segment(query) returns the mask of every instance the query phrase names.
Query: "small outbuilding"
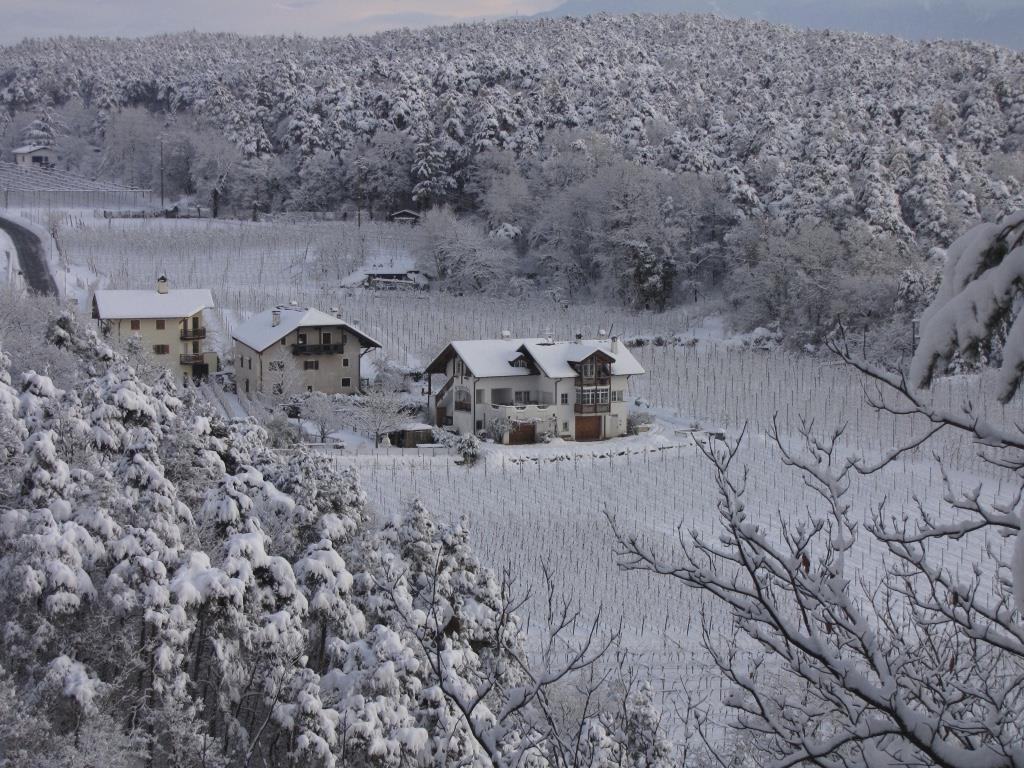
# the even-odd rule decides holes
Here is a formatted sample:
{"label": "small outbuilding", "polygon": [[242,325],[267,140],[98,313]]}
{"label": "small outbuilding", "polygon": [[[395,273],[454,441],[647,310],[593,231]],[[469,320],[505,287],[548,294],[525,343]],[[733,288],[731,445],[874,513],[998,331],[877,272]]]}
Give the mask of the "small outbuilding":
{"label": "small outbuilding", "polygon": [[407,209],[392,212],[389,216],[389,220],[394,223],[403,223],[413,225],[417,224],[421,219],[420,213]]}
{"label": "small outbuilding", "polygon": [[17,166],[23,168],[51,169],[55,167],[58,157],[56,152],[51,146],[30,144],[11,150]]}
{"label": "small outbuilding", "polygon": [[429,425],[421,423],[409,423],[389,433],[388,436],[392,446],[404,448],[414,448],[421,445],[427,445],[435,443],[433,428]]}

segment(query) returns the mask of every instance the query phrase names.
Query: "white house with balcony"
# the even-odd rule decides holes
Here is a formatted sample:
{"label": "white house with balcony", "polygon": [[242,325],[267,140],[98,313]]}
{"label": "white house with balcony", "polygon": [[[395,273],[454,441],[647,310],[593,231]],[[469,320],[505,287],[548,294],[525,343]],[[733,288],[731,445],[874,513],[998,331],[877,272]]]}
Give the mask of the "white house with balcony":
{"label": "white house with balcony", "polygon": [[[524,339],[503,338],[494,340],[451,341],[426,367],[429,415],[433,424],[453,427],[461,434],[478,434],[483,432],[506,444],[532,443],[545,434],[575,440],[602,440],[627,434],[629,378],[645,373],[641,365],[617,338],[566,342],[540,338]],[[436,376],[441,386],[433,388]]]}

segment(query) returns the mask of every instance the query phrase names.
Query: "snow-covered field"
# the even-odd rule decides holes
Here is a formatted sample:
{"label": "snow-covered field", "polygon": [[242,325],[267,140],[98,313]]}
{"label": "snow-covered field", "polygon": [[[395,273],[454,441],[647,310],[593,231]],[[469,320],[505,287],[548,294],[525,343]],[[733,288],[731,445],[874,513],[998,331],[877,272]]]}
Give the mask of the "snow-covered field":
{"label": "snow-covered field", "polygon": [[[708,673],[699,646],[700,602],[670,579],[617,570],[607,514],[615,515],[623,529],[640,533],[670,550],[680,527],[715,534],[714,477],[685,430],[690,427],[722,428],[734,436],[747,427],[741,459],[751,469],[747,503],[758,523],[777,533],[781,524],[803,519],[816,508],[816,497],[779,460],[764,434],[776,414],[782,430],[793,439],[800,417],[809,418],[822,433],[846,424],[843,448],[847,454],[878,455],[913,436],[924,426],[874,411],[864,403],[864,384],[853,372],[831,360],[721,342],[721,329],[691,308],[650,315],[599,305],[568,305],[556,296],[515,300],[422,293],[376,293],[342,286],[346,277],[366,262],[406,255],[416,232],[402,226],[376,224],[128,220],[103,221],[84,211],[67,215],[62,238],[75,269],[100,276],[111,287],[146,287],[163,271],[174,285],[213,288],[222,328],[272,304],[293,299],[326,308],[339,307],[403,363],[420,364],[449,339],[496,336],[505,328],[519,335],[593,333],[602,327],[629,336],[697,338],[691,345],[650,343],[634,351],[648,373],[634,381],[630,396],[657,419],[653,433],[603,444],[488,448],[482,461],[470,468],[455,463],[455,457],[392,452],[335,457],[337,464],[356,464],[378,513],[391,516],[418,497],[440,517],[468,520],[472,541],[483,560],[499,570],[508,567],[531,598],[524,611],[531,626],[541,620],[542,566],[549,567],[561,591],[580,602],[583,620],[602,611],[604,631],[622,630],[623,643],[667,698],[685,684],[718,696],[719,677]],[[955,483],[967,486],[986,479],[997,492],[1004,480],[977,459],[975,447],[955,435],[942,435],[923,452],[908,454],[879,474],[856,481],[853,512],[864,521],[884,498],[890,510],[910,507],[917,496],[924,508],[941,516],[943,488],[931,451],[938,451]],[[994,418],[1004,420],[1022,408],[1021,397],[1007,406],[997,406],[991,377],[961,377],[941,381],[935,397],[952,406],[969,396]],[[850,558],[868,591],[878,579],[882,552],[867,535]],[[953,569],[973,563],[984,545],[999,550],[1005,542],[980,538],[952,551],[944,564]]]}

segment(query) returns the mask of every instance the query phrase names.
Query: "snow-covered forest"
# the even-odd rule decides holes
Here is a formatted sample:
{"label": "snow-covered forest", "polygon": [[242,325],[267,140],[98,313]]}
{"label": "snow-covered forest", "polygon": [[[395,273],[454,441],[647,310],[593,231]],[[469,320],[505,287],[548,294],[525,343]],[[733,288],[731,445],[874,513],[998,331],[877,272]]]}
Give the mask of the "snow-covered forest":
{"label": "snow-covered forest", "polygon": [[[883,327],[898,312],[918,313],[936,288],[942,249],[970,224],[994,219],[1024,204],[1024,54],[977,43],[919,43],[702,17],[634,17],[500,22],[327,40],[178,35],[138,40],[65,39],[30,41],[0,51],[0,91],[6,148],[32,136],[54,136],[68,169],[158,189],[162,145],[165,194],[245,216],[287,209],[382,217],[399,208],[453,208],[459,219],[434,210],[424,258],[452,290],[500,293],[535,285],[562,290],[567,297],[607,296],[626,306],[655,309],[705,295],[726,295],[738,326],[779,325],[796,344],[818,343],[835,319]],[[796,264],[803,279],[788,287],[779,283],[784,264]],[[893,343],[908,348],[903,317],[892,324]],[[822,306],[822,285],[837,299]]]}

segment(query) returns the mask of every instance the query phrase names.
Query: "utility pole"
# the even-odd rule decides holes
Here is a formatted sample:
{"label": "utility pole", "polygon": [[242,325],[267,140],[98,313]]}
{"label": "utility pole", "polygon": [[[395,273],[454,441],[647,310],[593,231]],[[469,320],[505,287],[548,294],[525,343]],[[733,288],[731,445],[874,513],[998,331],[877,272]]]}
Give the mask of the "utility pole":
{"label": "utility pole", "polygon": [[163,209],[165,204],[164,199],[164,144],[162,134],[160,140],[160,187],[161,209]]}

